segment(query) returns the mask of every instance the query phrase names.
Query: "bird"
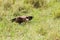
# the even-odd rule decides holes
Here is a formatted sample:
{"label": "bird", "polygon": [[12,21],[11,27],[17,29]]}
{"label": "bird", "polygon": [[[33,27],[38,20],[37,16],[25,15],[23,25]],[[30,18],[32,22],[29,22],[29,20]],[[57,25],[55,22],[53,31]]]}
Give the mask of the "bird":
{"label": "bird", "polygon": [[20,24],[24,22],[26,23],[27,22],[32,20],[33,16],[18,16],[20,17],[13,18],[12,21],[13,22],[19,23]]}

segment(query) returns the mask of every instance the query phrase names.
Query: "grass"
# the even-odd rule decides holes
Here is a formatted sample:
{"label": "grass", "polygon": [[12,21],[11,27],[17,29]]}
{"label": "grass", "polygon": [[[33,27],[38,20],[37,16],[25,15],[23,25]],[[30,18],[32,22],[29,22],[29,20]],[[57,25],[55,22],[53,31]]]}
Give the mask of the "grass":
{"label": "grass", "polygon": [[[26,0],[17,0],[19,1],[15,0],[8,0],[10,1],[6,0],[7,1],[0,0],[0,40],[60,40],[60,24],[59,26],[60,22],[60,19],[56,17],[60,17],[60,2],[58,2],[55,0],[56,1],[52,0],[47,4],[46,3],[46,7],[44,3],[44,8],[42,5],[40,9],[40,7],[38,8],[34,8],[34,6],[32,4],[23,2]],[[20,24],[13,22],[12,24],[11,19],[18,16],[23,16],[21,15],[26,15],[27,16],[32,15],[34,17],[31,21],[26,23],[27,24],[22,23],[24,24]]]}

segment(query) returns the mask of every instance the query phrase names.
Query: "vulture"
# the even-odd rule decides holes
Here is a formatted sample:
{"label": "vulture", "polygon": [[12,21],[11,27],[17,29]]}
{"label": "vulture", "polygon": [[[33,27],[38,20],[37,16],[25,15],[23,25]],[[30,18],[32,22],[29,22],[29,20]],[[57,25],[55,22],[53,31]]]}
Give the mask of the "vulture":
{"label": "vulture", "polygon": [[18,16],[20,17],[13,18],[12,21],[13,22],[19,23],[20,24],[24,22],[26,22],[32,20],[33,16]]}

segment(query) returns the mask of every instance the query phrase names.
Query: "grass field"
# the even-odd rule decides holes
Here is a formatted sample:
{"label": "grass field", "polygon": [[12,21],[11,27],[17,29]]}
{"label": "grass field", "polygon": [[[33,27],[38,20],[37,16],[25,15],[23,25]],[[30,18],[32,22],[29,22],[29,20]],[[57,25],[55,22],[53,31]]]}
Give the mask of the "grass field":
{"label": "grass field", "polygon": [[[60,0],[45,0],[47,1],[43,0],[37,0],[38,1],[40,2],[35,4],[36,0],[33,0],[35,1],[31,0],[0,0],[0,40],[60,40],[60,17],[59,19],[60,15]],[[12,24],[11,19],[16,17],[19,16],[23,16],[21,15],[26,15],[27,16],[32,15],[34,18],[30,21],[25,24],[25,23],[20,24],[13,22]],[[35,5],[38,4],[40,5]]]}

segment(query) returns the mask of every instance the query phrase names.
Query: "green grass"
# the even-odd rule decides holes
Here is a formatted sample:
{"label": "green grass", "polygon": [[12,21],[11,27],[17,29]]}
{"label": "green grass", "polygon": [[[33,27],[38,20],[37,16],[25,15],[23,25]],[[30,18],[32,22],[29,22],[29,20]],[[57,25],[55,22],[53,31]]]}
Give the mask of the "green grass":
{"label": "green grass", "polygon": [[[53,1],[55,0],[51,0],[48,4],[45,4],[47,5],[43,7],[42,5],[40,9],[40,7],[38,8],[34,8],[32,4],[23,2],[26,0],[17,0],[19,1],[15,0],[8,0],[10,1],[6,0],[7,1],[0,0],[0,40],[60,40],[60,19],[58,18],[56,18],[60,16],[60,2],[56,2],[56,1],[57,0]],[[25,24],[24,23],[20,24],[13,22],[12,24],[11,19],[18,16],[23,16],[21,15],[26,15],[27,16],[32,15],[34,18],[30,21]]]}

